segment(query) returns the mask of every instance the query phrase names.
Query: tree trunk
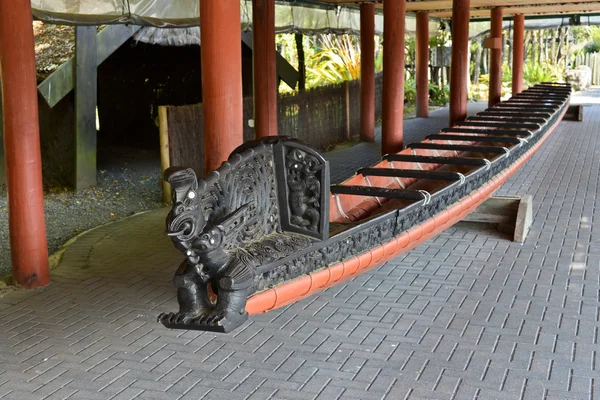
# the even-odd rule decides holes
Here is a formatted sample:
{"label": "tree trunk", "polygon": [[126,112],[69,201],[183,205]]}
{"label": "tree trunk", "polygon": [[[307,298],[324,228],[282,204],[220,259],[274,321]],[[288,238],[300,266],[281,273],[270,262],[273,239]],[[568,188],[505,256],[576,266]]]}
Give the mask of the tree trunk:
{"label": "tree trunk", "polygon": [[556,29],[552,29],[551,32],[551,59],[552,63],[555,63],[556,61],[556,39],[558,28]]}
{"label": "tree trunk", "polygon": [[569,39],[570,27],[566,27],[565,39],[565,43],[566,45],[564,65],[566,70],[570,69],[570,63],[571,47],[569,43]]}
{"label": "tree trunk", "polygon": [[513,51],[513,29],[509,29],[507,33],[507,43],[508,47],[507,60],[509,67],[512,65]]}
{"label": "tree trunk", "polygon": [[530,59],[533,61],[531,62],[535,61],[535,33],[534,31],[530,31],[529,39],[530,55]]}
{"label": "tree trunk", "polygon": [[548,56],[548,35],[549,31],[547,30],[543,30],[544,34],[544,39],[543,43],[544,51],[544,59],[546,63],[547,63],[549,59]]}
{"label": "tree trunk", "polygon": [[478,85],[481,69],[480,70],[481,65],[481,62],[483,50],[483,42],[478,40],[478,44],[477,49],[475,54],[475,58],[473,78],[473,82]]}
{"label": "tree trunk", "polygon": [[543,31],[539,29],[538,34],[538,62],[541,66],[542,62],[542,44],[544,41],[543,35]]}
{"label": "tree trunk", "polygon": [[298,87],[299,91],[305,91],[306,87],[306,77],[305,58],[303,40],[303,33],[295,33],[295,41],[297,53],[299,78]]}
{"label": "tree trunk", "polygon": [[534,63],[536,59],[536,37],[537,31],[533,31],[532,29],[531,34],[530,42],[531,44],[531,59]]}
{"label": "tree trunk", "polygon": [[487,58],[488,49],[484,48],[482,50],[482,70],[483,74],[487,74],[488,73],[488,69]]}
{"label": "tree trunk", "polygon": [[564,54],[564,50],[563,49],[566,36],[566,30],[562,28],[559,28],[559,41],[558,46],[557,57],[555,61],[555,65],[558,65]]}

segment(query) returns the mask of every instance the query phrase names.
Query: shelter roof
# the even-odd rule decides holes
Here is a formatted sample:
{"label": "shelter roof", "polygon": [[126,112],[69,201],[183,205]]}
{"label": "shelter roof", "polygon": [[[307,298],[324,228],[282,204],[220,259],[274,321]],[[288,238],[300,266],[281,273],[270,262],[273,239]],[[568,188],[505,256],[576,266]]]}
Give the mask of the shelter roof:
{"label": "shelter roof", "polygon": [[[569,14],[574,15],[600,13],[600,2],[593,0],[478,0],[471,0],[470,4],[471,10],[471,18],[489,18],[491,8],[498,7],[504,7],[504,15],[509,17],[521,14],[528,16],[539,15],[554,15]],[[412,12],[427,11],[432,17],[441,18],[451,18],[452,10],[452,0],[407,0],[407,12]],[[376,3],[378,8],[383,8],[383,0],[319,0],[320,2],[339,5],[358,5],[362,3]]]}

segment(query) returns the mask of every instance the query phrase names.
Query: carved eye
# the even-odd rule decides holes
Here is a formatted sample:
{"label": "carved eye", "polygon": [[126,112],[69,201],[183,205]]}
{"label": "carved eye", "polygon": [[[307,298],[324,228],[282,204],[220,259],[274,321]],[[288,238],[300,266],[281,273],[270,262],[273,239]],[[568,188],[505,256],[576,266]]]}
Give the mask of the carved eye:
{"label": "carved eye", "polygon": [[193,191],[188,192],[188,195],[187,195],[189,199],[194,199],[196,197],[196,193]]}
{"label": "carved eye", "polygon": [[214,238],[210,238],[209,242],[210,244],[214,244],[215,243],[215,239]]}

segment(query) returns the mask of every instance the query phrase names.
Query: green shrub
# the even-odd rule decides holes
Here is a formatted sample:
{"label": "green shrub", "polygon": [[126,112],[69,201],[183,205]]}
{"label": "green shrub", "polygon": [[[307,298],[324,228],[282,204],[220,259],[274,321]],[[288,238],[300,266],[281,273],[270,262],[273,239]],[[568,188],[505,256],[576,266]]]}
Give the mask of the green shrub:
{"label": "green shrub", "polygon": [[435,84],[430,84],[429,89],[430,104],[438,106],[442,106],[447,104],[449,100],[449,86],[445,84],[442,91],[442,86]]}
{"label": "green shrub", "polygon": [[545,64],[541,65],[536,62],[529,61],[524,65],[523,72],[523,79],[526,86],[531,86],[538,83],[542,82],[555,81],[563,81],[563,71],[562,66]]}
{"label": "green shrub", "polygon": [[404,90],[404,103],[415,104],[416,102],[416,84],[414,80],[415,79],[409,79],[405,81]]}

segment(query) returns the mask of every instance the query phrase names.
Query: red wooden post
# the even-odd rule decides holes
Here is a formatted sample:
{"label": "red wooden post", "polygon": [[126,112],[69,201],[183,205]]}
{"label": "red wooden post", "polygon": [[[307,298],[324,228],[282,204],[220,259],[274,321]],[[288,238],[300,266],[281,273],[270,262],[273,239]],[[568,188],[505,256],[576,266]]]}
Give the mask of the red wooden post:
{"label": "red wooden post", "polygon": [[9,225],[13,281],[26,288],[34,288],[47,285],[50,279],[42,184],[42,176],[37,99],[36,68],[31,5],[29,0],[1,0],[0,5],[0,68],[3,86],[4,136],[9,207]]}
{"label": "red wooden post", "polygon": [[452,5],[452,44],[451,65],[449,114],[450,112],[449,125],[451,126],[456,122],[464,120],[467,115],[468,67],[469,69],[468,50],[469,25],[470,11],[470,0],[453,0]]}
{"label": "red wooden post", "polygon": [[502,18],[503,12],[502,8],[496,7],[491,9],[491,23],[489,47],[490,49],[490,63],[488,107],[491,107],[501,101],[502,69],[502,52],[503,48],[502,37]]}
{"label": "red wooden post", "polygon": [[429,90],[429,32],[428,28],[429,22],[429,17],[428,13],[422,12],[416,13],[416,87],[417,91],[416,96],[416,117],[427,118],[428,116]]}
{"label": "red wooden post", "polygon": [[278,134],[277,111],[277,78],[275,44],[275,0],[253,0],[253,39],[254,79],[254,103],[255,137],[259,138]]}
{"label": "red wooden post", "polygon": [[405,18],[406,0],[384,0],[384,37],[382,111],[382,154],[398,153],[403,147],[403,125],[404,103],[404,63],[405,59],[404,50]]}
{"label": "red wooden post", "polygon": [[204,118],[205,163],[205,173],[218,168],[221,164],[237,146],[243,143],[243,110],[242,87],[240,7],[239,0],[228,0],[210,1],[200,0],[200,22],[202,42],[201,46],[202,68],[202,87]]}
{"label": "red wooden post", "polygon": [[525,19],[524,15],[515,15],[513,18],[514,35],[513,33],[513,59],[512,82],[512,94],[515,95],[519,93],[523,90],[523,73],[524,51],[524,31]]}
{"label": "red wooden post", "polygon": [[364,3],[360,5],[360,40],[361,50],[360,71],[361,75],[360,80],[360,141],[373,142],[374,138],[375,114],[375,48],[374,38],[375,32],[374,26],[375,18],[375,4],[368,4]]}

